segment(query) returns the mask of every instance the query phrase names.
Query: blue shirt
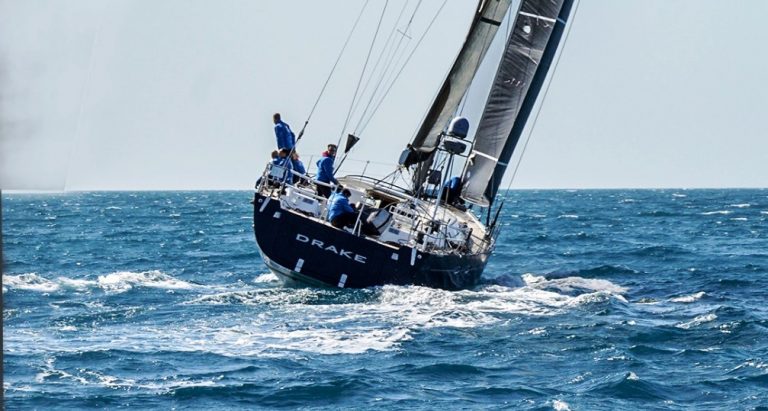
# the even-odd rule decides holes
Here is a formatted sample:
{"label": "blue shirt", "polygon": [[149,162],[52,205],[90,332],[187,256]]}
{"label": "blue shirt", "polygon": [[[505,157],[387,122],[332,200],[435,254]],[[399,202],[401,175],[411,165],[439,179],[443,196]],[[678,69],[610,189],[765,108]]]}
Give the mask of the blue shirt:
{"label": "blue shirt", "polygon": [[306,170],[301,160],[293,160],[291,161],[293,169],[298,173],[304,175],[302,174],[306,174]]}
{"label": "blue shirt", "polygon": [[452,178],[445,182],[440,192],[441,197],[449,203],[453,203],[460,199],[462,185],[461,178],[457,176],[452,177]]}
{"label": "blue shirt", "polygon": [[334,157],[324,157],[317,161],[318,173],[317,171],[316,180],[325,183],[331,183],[338,184],[338,182],[333,175],[333,169]]}
{"label": "blue shirt", "polygon": [[274,166],[280,167],[286,170],[282,176],[281,180],[289,183],[290,184],[293,180],[291,172],[293,169],[293,164],[288,157],[279,157],[273,161]]}
{"label": "blue shirt", "polygon": [[280,120],[274,127],[277,143],[278,149],[284,149],[293,150],[295,143],[295,135],[291,130],[288,124]]}
{"label": "blue shirt", "polygon": [[353,207],[351,206],[347,197],[338,193],[337,195],[333,196],[328,209],[328,220],[331,221],[340,215],[344,213],[354,213],[355,211]]}

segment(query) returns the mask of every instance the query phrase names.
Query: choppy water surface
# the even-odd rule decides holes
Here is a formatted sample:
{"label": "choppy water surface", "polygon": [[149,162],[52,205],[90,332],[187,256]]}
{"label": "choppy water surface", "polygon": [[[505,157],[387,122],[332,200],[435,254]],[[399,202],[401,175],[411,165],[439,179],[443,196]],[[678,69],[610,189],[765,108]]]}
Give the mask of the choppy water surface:
{"label": "choppy water surface", "polygon": [[78,193],[57,195],[3,194],[4,396],[7,409],[130,408],[251,409],[255,408],[508,409],[768,409],[768,190],[697,190],[609,191],[512,191],[502,218],[506,226],[480,287],[454,293],[418,287],[386,287],[357,290],[282,287],[265,268],[254,246],[249,192]]}

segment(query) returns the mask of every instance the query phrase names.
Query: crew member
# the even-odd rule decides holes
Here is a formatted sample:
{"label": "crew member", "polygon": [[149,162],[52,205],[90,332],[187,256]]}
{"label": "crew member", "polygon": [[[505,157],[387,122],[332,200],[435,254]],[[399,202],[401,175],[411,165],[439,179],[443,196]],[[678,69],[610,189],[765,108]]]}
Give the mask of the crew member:
{"label": "crew member", "polygon": [[350,205],[349,200],[351,193],[349,189],[343,189],[341,194],[335,195],[332,200],[328,210],[328,220],[330,220],[332,225],[337,228],[353,227],[356,221],[356,216],[355,209]]}
{"label": "crew member", "polygon": [[461,178],[457,176],[450,179],[443,185],[440,196],[447,204],[452,205],[462,205],[463,201],[460,197],[462,185]]}
{"label": "crew member", "polygon": [[295,145],[295,136],[288,124],[282,121],[280,113],[275,113],[273,116],[274,128],[276,137],[277,147],[279,149],[286,149],[289,151],[293,149]]}
{"label": "crew member", "polygon": [[[327,152],[329,156],[323,157],[317,161],[318,170],[316,176],[316,181],[327,184],[339,184],[333,174],[333,167],[336,151],[336,145],[329,143]],[[330,196],[332,190],[328,186],[317,184],[317,194],[326,198]]]}
{"label": "crew member", "polygon": [[293,163],[289,156],[291,150],[285,149],[280,149],[277,160],[273,160],[273,169],[278,166],[282,172],[276,173],[280,176],[276,183],[283,183],[292,184],[293,180],[291,171],[293,170]]}
{"label": "crew member", "polygon": [[292,168],[294,172],[300,175],[294,174],[293,177],[293,182],[298,183],[303,177],[306,173],[305,167],[302,161],[300,160],[298,152],[294,151],[291,155],[291,160]]}

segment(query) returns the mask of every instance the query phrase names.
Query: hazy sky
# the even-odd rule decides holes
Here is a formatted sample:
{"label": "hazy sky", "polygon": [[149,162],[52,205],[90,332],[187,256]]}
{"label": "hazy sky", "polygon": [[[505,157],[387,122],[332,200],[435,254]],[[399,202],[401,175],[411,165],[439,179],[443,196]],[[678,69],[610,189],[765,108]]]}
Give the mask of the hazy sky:
{"label": "hazy sky", "polygon": [[[0,0],[0,186],[4,189],[250,189],[275,143],[270,115],[278,110],[297,132],[305,121],[362,5],[363,1],[195,0],[35,0]],[[763,28],[768,0],[581,0],[550,87],[512,187],[522,188],[653,187],[768,187],[768,36]],[[368,169],[379,175],[392,170],[400,152],[411,139],[464,38],[475,3],[467,0],[449,0],[389,95],[365,129],[351,159],[375,161]],[[361,131],[356,117],[342,129],[384,1],[371,0],[357,31],[313,115],[299,150],[307,163],[344,132]],[[430,0],[423,3],[403,41],[411,50],[442,2]],[[378,43],[387,38],[402,7],[408,16],[418,1],[390,0]],[[469,101],[465,114],[475,121],[479,98]],[[350,160],[343,171],[358,172],[365,163]]]}

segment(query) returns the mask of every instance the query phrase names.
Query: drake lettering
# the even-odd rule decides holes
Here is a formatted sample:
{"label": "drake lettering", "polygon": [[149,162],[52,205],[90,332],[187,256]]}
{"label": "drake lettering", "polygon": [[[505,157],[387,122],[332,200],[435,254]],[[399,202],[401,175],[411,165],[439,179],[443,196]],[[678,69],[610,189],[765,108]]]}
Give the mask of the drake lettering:
{"label": "drake lettering", "polygon": [[351,251],[340,248],[330,244],[326,245],[323,241],[312,239],[305,235],[301,234],[297,234],[296,239],[297,241],[308,244],[312,246],[332,253],[336,255],[344,257],[362,264],[366,264],[367,257],[357,254]]}

